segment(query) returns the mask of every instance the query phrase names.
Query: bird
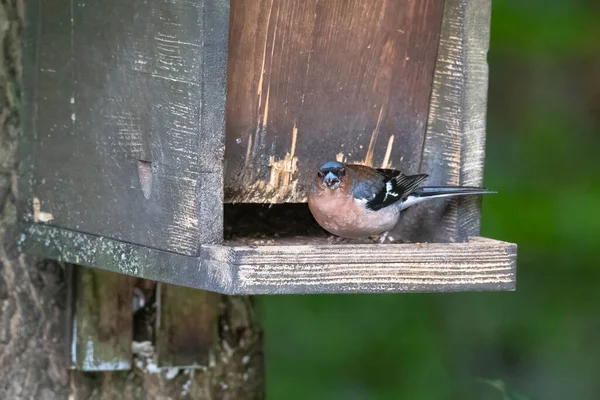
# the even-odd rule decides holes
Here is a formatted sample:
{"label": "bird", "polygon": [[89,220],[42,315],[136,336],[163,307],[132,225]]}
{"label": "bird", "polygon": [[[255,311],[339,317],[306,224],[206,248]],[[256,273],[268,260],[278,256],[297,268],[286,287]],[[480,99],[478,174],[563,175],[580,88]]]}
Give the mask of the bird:
{"label": "bird", "polygon": [[308,192],[308,205],[312,215],[320,226],[331,234],[346,239],[353,239],[379,236],[379,242],[384,243],[389,231],[395,227],[402,211],[414,205],[430,200],[463,195],[474,195],[496,193],[485,188],[452,186],[420,186],[428,178],[428,174],[407,175],[396,169],[375,168],[358,164],[349,164],[336,161],[327,161],[319,167]]}

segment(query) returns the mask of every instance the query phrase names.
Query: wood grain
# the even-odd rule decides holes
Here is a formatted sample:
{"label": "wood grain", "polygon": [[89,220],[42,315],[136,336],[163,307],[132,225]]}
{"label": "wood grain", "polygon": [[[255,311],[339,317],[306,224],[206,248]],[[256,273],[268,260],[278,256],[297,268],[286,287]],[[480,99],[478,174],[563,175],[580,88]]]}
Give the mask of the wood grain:
{"label": "wood grain", "polygon": [[[461,165],[460,176],[460,184],[466,186],[483,186],[485,151],[489,69],[487,61],[487,55],[489,48],[491,17],[491,0],[465,1],[464,17],[462,21],[464,25],[465,67],[465,79],[463,113],[462,118],[463,124],[461,157],[465,160]],[[463,238],[480,234],[480,223],[481,203],[476,197],[458,199],[458,209],[457,234],[459,238]]]}
{"label": "wood grain", "polygon": [[225,202],[303,202],[306,197],[306,189],[319,165],[325,161],[338,158],[370,165],[398,167],[410,173],[418,169],[422,149],[444,0],[409,1],[361,0],[302,1],[288,0],[232,0],[231,5],[231,30],[229,52]]}
{"label": "wood grain", "polygon": [[292,239],[259,240],[256,245],[228,242],[203,245],[198,258],[131,245],[79,233],[70,233],[58,228],[37,225],[32,227],[20,238],[19,245],[28,252],[63,261],[77,260],[80,264],[173,284],[232,295],[255,294],[428,292],[442,292],[492,290],[514,290],[516,279],[516,244],[470,237],[468,242],[460,243],[386,244],[329,244],[327,238],[309,238],[310,244],[302,244]]}
{"label": "wood grain", "polygon": [[218,320],[219,297],[216,293],[185,287],[159,283],[157,290],[156,363],[158,367],[198,368],[207,366],[211,355],[210,352],[218,338]]}
{"label": "wood grain", "polygon": [[[135,343],[134,362],[132,370],[128,371],[100,372],[96,373],[72,371],[70,400],[113,400],[117,399],[130,400],[171,399],[175,400],[206,399],[235,400],[243,399],[254,400],[264,399],[263,358],[261,350],[262,336],[250,300],[246,297],[216,295],[219,297],[218,322],[219,339],[212,344],[211,350],[215,355],[209,363],[197,368],[158,368],[153,361],[153,349],[149,342]],[[46,396],[41,398],[55,398]]]}
{"label": "wood grain", "polygon": [[[126,2],[111,0],[96,2],[62,0],[34,1],[29,6],[38,12],[30,15],[27,77],[31,79],[25,91],[25,134],[23,152],[21,215],[34,221],[187,255],[198,255],[200,243],[217,241],[222,239],[222,188],[224,145],[224,124],[229,2],[225,0],[186,1]],[[39,204],[39,212],[31,208],[34,203]]]}
{"label": "wood grain", "polygon": [[477,238],[468,243],[443,244],[337,245],[277,245],[208,247],[208,256],[235,266],[235,293],[264,294],[328,293],[438,292],[497,290],[514,290],[516,278],[516,244]]}
{"label": "wood grain", "polygon": [[[432,93],[420,171],[430,175],[427,184],[444,185],[482,186],[485,151],[485,133],[488,77],[487,53],[489,45],[491,0],[446,0],[438,53],[434,76]],[[481,196],[470,196],[456,199],[420,205],[408,210],[393,235],[411,241],[455,241],[479,234],[481,201]]]}
{"label": "wood grain", "polygon": [[132,322],[133,318],[132,303],[132,295],[133,281],[129,276],[98,269],[70,266],[70,289],[69,304],[72,308],[71,325],[70,333],[71,337],[70,355],[72,368],[84,371],[101,371],[130,370],[133,358],[131,344],[133,337]]}
{"label": "wood grain", "polygon": [[230,286],[232,274],[219,265],[214,269],[209,266],[204,267],[199,257],[186,256],[181,254],[159,250],[93,235],[70,231],[60,228],[39,224],[32,224],[21,228],[22,232],[17,241],[20,250],[29,254],[90,267],[98,268],[151,280],[189,287],[194,287],[222,292],[226,292]]}

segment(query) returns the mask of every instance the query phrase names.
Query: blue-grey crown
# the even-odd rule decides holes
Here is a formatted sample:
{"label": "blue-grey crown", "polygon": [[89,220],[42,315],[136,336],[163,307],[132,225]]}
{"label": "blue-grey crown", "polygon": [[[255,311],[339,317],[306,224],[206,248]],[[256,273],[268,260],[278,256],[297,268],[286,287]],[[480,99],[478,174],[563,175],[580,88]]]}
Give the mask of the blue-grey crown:
{"label": "blue-grey crown", "polygon": [[335,161],[329,161],[325,163],[319,168],[321,171],[328,170],[338,170],[344,168],[344,166],[342,163]]}

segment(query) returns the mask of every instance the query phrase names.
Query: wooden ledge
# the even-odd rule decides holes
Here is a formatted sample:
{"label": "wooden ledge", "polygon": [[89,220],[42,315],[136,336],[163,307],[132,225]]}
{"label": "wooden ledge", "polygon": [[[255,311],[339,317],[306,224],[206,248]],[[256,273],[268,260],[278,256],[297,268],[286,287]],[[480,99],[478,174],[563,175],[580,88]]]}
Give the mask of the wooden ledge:
{"label": "wooden ledge", "polygon": [[326,239],[312,238],[302,241],[281,239],[265,240],[263,245],[233,242],[203,246],[198,257],[191,257],[46,225],[31,224],[24,227],[18,241],[19,247],[28,253],[65,262],[104,269],[172,284],[197,288],[232,295],[247,294],[371,293],[420,292],[506,291],[516,289],[516,244],[476,237],[464,243],[358,244],[329,244]]}
{"label": "wooden ledge", "polygon": [[363,244],[285,244],[285,239],[268,241],[263,245],[230,244],[205,246],[205,260],[228,267],[235,274],[230,283],[236,283],[233,292],[243,294],[297,294],[320,293],[373,293],[396,292],[445,292],[514,290],[516,282],[516,244],[475,237],[465,243]]}

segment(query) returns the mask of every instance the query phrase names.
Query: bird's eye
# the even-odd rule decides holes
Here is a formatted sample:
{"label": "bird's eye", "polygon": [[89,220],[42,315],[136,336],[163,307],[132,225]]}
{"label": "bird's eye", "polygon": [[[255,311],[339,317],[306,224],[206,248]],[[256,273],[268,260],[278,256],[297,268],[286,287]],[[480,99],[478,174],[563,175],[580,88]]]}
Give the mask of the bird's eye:
{"label": "bird's eye", "polygon": [[324,173],[320,171],[318,171],[317,175],[321,180],[324,176]]}
{"label": "bird's eye", "polygon": [[344,176],[346,172],[345,169],[346,168],[341,168],[338,173],[338,176],[342,177],[343,176]]}

